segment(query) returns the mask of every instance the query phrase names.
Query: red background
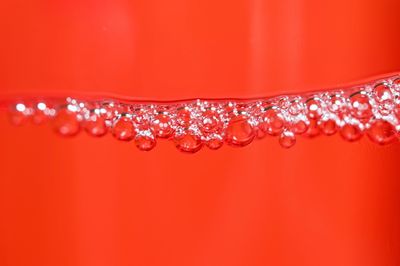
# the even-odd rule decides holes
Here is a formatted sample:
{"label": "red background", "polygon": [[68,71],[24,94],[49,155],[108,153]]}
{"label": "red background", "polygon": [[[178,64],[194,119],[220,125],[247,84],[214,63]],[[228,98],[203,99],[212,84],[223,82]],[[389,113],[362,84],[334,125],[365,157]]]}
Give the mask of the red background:
{"label": "red background", "polygon": [[[139,152],[132,143],[120,143],[108,136],[97,140],[84,134],[71,139],[60,138],[45,126],[10,127],[2,114],[0,125],[0,265],[86,265],[90,266],[115,265],[196,265],[353,266],[397,265],[400,261],[399,144],[383,147],[374,146],[366,138],[350,145],[336,136],[301,140],[290,150],[280,149],[276,139],[268,138],[241,149],[225,147],[215,152],[204,149],[193,156],[177,152],[171,143],[160,142],[152,152]],[[4,1],[0,1],[0,88],[2,93],[109,92],[140,98],[167,99],[206,97],[250,97],[325,88],[400,69],[399,0],[278,1],[246,0],[229,1],[225,0],[44,1]]]}

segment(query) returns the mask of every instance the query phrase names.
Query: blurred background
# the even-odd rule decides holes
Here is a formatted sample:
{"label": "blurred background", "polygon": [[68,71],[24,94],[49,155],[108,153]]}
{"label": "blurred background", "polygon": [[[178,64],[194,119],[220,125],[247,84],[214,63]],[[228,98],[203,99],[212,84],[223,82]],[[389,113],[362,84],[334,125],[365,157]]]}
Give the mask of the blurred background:
{"label": "blurred background", "polygon": [[[152,152],[139,152],[133,143],[117,142],[110,136],[98,139],[82,134],[70,139],[58,137],[46,126],[11,127],[5,114],[0,114],[0,264],[5,266],[28,265],[84,265],[88,266],[133,265],[254,266],[258,265],[295,266],[367,266],[396,265],[400,264],[399,160],[400,144],[381,147],[364,138],[358,143],[346,143],[337,136],[311,139],[300,138],[292,150],[281,149],[275,138],[267,138],[243,148],[224,147],[217,151],[203,150],[192,156],[178,152],[170,142],[160,142]],[[133,97],[159,100],[204,97],[253,97],[321,89],[357,81],[371,76],[400,70],[400,21],[398,17],[400,2],[396,0],[342,0],[332,1],[302,0],[218,0],[44,1],[2,0],[0,6],[0,93],[49,95],[56,93],[108,92]]]}

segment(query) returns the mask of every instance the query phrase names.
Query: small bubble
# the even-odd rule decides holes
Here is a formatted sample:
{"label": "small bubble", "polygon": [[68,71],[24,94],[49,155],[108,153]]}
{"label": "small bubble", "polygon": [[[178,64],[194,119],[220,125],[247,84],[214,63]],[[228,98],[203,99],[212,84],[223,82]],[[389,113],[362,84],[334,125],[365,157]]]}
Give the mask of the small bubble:
{"label": "small bubble", "polygon": [[77,117],[77,114],[68,110],[69,109],[61,109],[56,115],[53,121],[53,125],[56,132],[63,136],[65,136],[69,137],[74,136],[79,133],[80,129],[80,124]]}
{"label": "small bubble", "polygon": [[337,113],[345,110],[344,109],[344,108],[346,105],[345,99],[339,94],[334,94],[330,96],[328,103],[328,108],[330,112]]}
{"label": "small bubble", "polygon": [[47,108],[46,104],[42,102],[39,102],[37,105],[37,109],[43,111]]}
{"label": "small bubble", "polygon": [[299,121],[294,123],[290,128],[293,132],[294,133],[298,135],[304,134],[307,131],[308,127],[307,123],[305,121],[301,120]]}
{"label": "small bubble", "polygon": [[307,108],[307,116],[311,119],[319,119],[321,116],[322,112],[321,103],[319,99],[315,98],[310,98],[312,99],[307,100],[306,104]]}
{"label": "small bubble", "polygon": [[272,108],[267,110],[261,116],[261,120],[259,126],[260,130],[261,129],[268,134],[274,136],[276,136],[282,133],[284,126],[284,121],[280,114],[279,114],[277,110],[276,110]]}
{"label": "small bubble", "polygon": [[394,84],[393,89],[398,92],[400,92],[400,78],[398,78],[394,80],[393,83]]}
{"label": "small bubble", "polygon": [[191,115],[190,111],[185,108],[181,108],[183,109],[179,109],[176,114],[176,121],[181,127],[186,128],[190,126],[191,120]]}
{"label": "small bubble", "polygon": [[171,125],[171,120],[169,116],[165,114],[157,114],[151,122],[151,126],[153,130],[157,137],[163,138],[167,138],[171,136],[173,132],[173,129]]}
{"label": "small bubble", "polygon": [[194,153],[200,150],[202,146],[202,144],[201,139],[197,136],[191,133],[185,133],[180,135],[176,135],[174,139],[175,144],[177,148],[181,151],[189,153]]}
{"label": "small bubble", "polygon": [[321,130],[325,135],[329,136],[335,134],[337,131],[337,126],[335,121],[333,120],[326,120],[328,121],[323,121],[320,125]]}
{"label": "small bubble", "polygon": [[204,133],[208,133],[217,131],[222,128],[223,124],[220,120],[219,121],[218,114],[214,111],[208,110],[204,112],[203,112],[201,116],[200,127],[202,132]]}
{"label": "small bubble", "polygon": [[352,113],[354,117],[359,119],[363,122],[365,122],[369,121],[372,117],[372,108],[369,102],[369,97],[365,94],[363,92],[359,92],[350,97],[350,102],[351,100]]}
{"label": "small bubble", "polygon": [[284,148],[289,148],[296,144],[296,138],[293,132],[289,131],[283,131],[279,138],[279,144]]}
{"label": "small bubble", "polygon": [[84,127],[87,133],[93,136],[98,137],[104,136],[107,132],[108,130],[105,119],[101,116],[99,116],[94,112],[93,111],[85,122],[84,120]]}
{"label": "small bubble", "polygon": [[40,125],[44,123],[48,120],[50,116],[49,112],[50,110],[48,106],[44,103],[42,102],[40,102],[36,104],[36,108],[32,108],[32,122],[37,125]]}
{"label": "small bubble", "polygon": [[362,136],[362,132],[360,128],[356,125],[347,124],[343,126],[340,131],[340,134],[342,137],[344,139],[351,142],[359,140]]}
{"label": "small bubble", "polygon": [[367,132],[367,134],[371,141],[378,144],[383,145],[389,144],[394,142],[396,139],[396,131],[393,125],[386,121],[380,120],[376,120],[378,121],[373,122]]}
{"label": "small bubble", "polygon": [[289,113],[294,116],[296,116],[303,112],[304,107],[303,106],[300,100],[296,99],[298,100],[293,100],[290,104],[288,108]]}
{"label": "small bubble", "polygon": [[387,100],[391,100],[392,98],[392,93],[388,85],[382,83],[377,85],[376,85],[373,90],[374,95],[376,100],[379,102],[381,102]]}
{"label": "small bubble", "polygon": [[135,143],[137,148],[142,151],[149,151],[153,149],[156,145],[156,141],[154,137],[153,136],[141,135],[138,134],[135,138]]}
{"label": "small bubble", "polygon": [[251,143],[255,136],[254,131],[252,127],[247,120],[247,117],[240,115],[233,117],[230,121],[226,130],[226,142],[231,145],[236,146],[245,146]]}
{"label": "small bubble", "polygon": [[309,122],[309,124],[307,130],[304,134],[306,136],[311,138],[320,135],[321,131],[319,125],[318,126],[318,121],[314,119],[310,119]]}
{"label": "small bubble", "polygon": [[222,147],[224,142],[222,137],[214,137],[210,139],[206,142],[207,147],[212,150],[216,150]]}
{"label": "small bubble", "polygon": [[128,117],[122,116],[113,124],[112,131],[113,136],[119,140],[128,141],[132,140],[134,138],[135,134],[135,129],[132,121]]}
{"label": "small bubble", "polygon": [[25,124],[28,122],[29,118],[25,104],[19,103],[12,107],[9,113],[9,118],[11,123],[16,126],[20,126]]}

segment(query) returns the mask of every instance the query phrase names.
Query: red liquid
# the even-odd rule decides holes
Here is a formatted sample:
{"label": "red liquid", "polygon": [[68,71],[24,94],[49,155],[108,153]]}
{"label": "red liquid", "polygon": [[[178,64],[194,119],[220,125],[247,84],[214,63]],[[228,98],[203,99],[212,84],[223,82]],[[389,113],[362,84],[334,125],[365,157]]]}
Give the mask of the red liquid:
{"label": "red liquid", "polygon": [[[284,131],[280,120],[275,118],[272,129],[277,138],[256,135],[252,143],[242,148],[235,148],[225,145],[216,152],[203,149],[191,156],[177,152],[171,143],[157,138],[157,146],[149,152],[139,152],[135,142],[116,141],[111,133],[96,139],[83,132],[72,138],[60,138],[46,126],[27,125],[17,128],[9,125],[7,116],[0,115],[0,265],[105,265],[194,265],[355,266],[399,265],[400,235],[398,154],[400,144],[382,146],[373,144],[364,130],[359,141],[349,143],[342,140],[343,127],[332,137],[296,138],[296,144],[289,149],[282,149],[278,140]],[[167,100],[205,98],[253,98],[326,89],[379,74],[400,71],[398,1],[387,0],[377,1],[342,0],[334,1],[223,1],[140,1],[24,1],[16,0],[0,3],[0,91],[17,95],[70,95],[76,97],[89,93],[96,95],[106,92],[142,99]],[[196,138],[190,135],[173,143],[194,150],[201,146]],[[393,132],[384,123],[374,132],[375,139],[386,139]],[[303,133],[312,136],[323,133],[316,125],[315,120],[310,120],[310,127]],[[180,114],[179,124],[188,123],[184,110]]]}

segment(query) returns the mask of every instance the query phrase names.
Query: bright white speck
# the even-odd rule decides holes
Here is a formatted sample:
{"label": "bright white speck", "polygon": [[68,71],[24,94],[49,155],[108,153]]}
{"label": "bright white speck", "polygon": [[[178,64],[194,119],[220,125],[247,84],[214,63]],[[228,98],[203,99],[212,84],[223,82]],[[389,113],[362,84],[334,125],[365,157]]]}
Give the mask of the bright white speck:
{"label": "bright white speck", "polygon": [[314,104],[313,103],[310,107],[311,112],[312,111],[316,111],[318,109],[318,105]]}
{"label": "bright white speck", "polygon": [[67,106],[67,109],[72,112],[76,112],[78,110],[77,106],[73,105],[71,105],[71,104]]}
{"label": "bright white speck", "polygon": [[37,108],[42,111],[44,111],[46,108],[46,104],[41,102],[37,104]]}
{"label": "bright white speck", "polygon": [[26,110],[26,108],[24,104],[20,103],[19,102],[16,106],[16,110],[20,112],[22,112]]}

